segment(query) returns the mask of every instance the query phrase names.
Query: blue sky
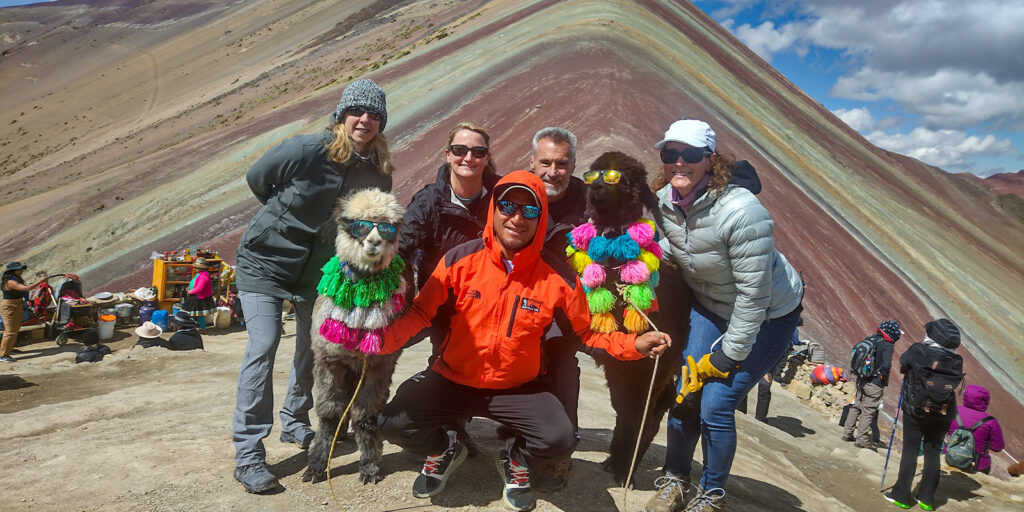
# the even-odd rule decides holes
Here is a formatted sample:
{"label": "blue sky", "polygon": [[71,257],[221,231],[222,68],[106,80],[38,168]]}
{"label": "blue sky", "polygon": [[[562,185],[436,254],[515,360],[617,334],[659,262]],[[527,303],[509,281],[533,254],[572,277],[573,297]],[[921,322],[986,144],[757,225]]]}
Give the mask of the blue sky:
{"label": "blue sky", "polygon": [[30,4],[33,3],[39,3],[52,1],[54,0],[13,0],[15,1],[0,0],[0,8],[5,7]]}
{"label": "blue sky", "polygon": [[696,4],[793,82],[877,146],[914,157],[952,172],[972,172],[981,176],[1024,169],[1024,4],[1017,0],[859,0],[850,3],[837,0],[696,0]]}

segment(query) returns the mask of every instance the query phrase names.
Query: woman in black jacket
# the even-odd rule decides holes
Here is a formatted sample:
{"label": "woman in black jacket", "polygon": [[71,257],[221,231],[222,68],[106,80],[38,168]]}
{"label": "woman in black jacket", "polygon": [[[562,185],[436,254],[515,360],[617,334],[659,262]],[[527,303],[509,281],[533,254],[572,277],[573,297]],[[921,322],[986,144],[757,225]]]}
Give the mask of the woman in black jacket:
{"label": "woman in black jacket", "polygon": [[449,134],[444,152],[446,162],[439,168],[436,181],[427,185],[415,194],[406,211],[399,235],[399,253],[409,264],[411,279],[418,291],[447,251],[462,243],[480,238],[487,217],[491,191],[498,180],[490,150],[490,136],[484,128],[471,122],[462,122],[455,126]]}
{"label": "woman in black jacket", "polygon": [[944,318],[926,323],[926,336],[923,342],[914,344],[900,357],[900,371],[905,375],[902,404],[901,408],[905,415],[902,453],[897,481],[890,492],[884,495],[885,499],[901,508],[910,508],[915,502],[911,490],[916,469],[919,450],[923,451],[924,465],[917,501],[923,510],[933,510],[935,493],[940,475],[940,454],[945,435],[957,412],[956,392],[963,378],[963,359],[954,351],[960,344],[960,332],[952,321]]}
{"label": "woman in black jacket", "polygon": [[334,253],[334,243],[337,227],[329,217],[338,199],[364,187],[391,191],[393,170],[387,140],[383,134],[387,119],[385,94],[372,80],[362,79],[348,84],[325,132],[294,137],[269,150],[247,173],[247,183],[262,206],[241,239],[237,255],[236,280],[249,338],[239,375],[232,436],[235,447],[235,477],[248,492],[259,493],[277,486],[277,479],[267,468],[262,440],[269,434],[273,425],[272,369],[281,334],[281,316],[284,299],[292,301],[296,311],[296,346],[288,387],[281,413],[281,440],[306,448],[314,437],[308,413],[312,406],[313,360],[310,337],[312,308],[322,267]]}

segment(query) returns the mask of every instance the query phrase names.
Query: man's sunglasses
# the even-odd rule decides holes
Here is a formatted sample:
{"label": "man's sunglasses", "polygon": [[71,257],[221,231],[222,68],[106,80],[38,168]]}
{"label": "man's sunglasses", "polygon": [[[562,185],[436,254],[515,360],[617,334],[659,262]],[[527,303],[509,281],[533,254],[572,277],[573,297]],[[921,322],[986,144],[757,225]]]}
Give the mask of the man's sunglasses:
{"label": "man's sunglasses", "polygon": [[583,173],[583,179],[584,183],[591,184],[599,178],[603,176],[603,181],[607,184],[616,184],[625,177],[620,171],[614,170],[593,170]]}
{"label": "man's sunglasses", "polygon": [[370,119],[376,121],[380,121],[381,117],[379,113],[362,107],[352,107],[345,110],[344,113],[347,117],[349,115],[357,117],[361,117],[365,114],[368,114]]}
{"label": "man's sunglasses", "polygon": [[511,217],[515,215],[516,211],[521,211],[522,215],[525,219],[536,219],[541,214],[541,207],[530,205],[525,205],[505,200],[497,201],[497,208],[504,216]]}
{"label": "man's sunglasses", "polygon": [[469,147],[465,145],[449,145],[448,150],[457,157],[464,157],[467,153],[471,153],[474,158],[483,158],[488,154],[489,148],[480,146]]}
{"label": "man's sunglasses", "polygon": [[382,239],[386,241],[390,241],[394,240],[397,234],[397,228],[394,224],[382,222],[375,222],[364,220],[348,220],[348,232],[354,237],[360,240],[364,238],[375,228]]}
{"label": "man's sunglasses", "polygon": [[701,162],[706,157],[713,153],[706,147],[689,147],[680,151],[673,149],[662,149],[660,153],[660,158],[663,163],[668,164],[676,163],[679,157],[682,157],[685,162],[693,164]]}

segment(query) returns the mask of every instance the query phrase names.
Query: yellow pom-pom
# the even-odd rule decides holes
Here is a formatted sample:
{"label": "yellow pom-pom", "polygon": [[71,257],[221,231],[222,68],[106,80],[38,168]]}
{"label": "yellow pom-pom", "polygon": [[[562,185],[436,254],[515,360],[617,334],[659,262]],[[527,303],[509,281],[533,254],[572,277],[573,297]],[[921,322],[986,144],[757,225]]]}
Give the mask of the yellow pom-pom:
{"label": "yellow pom-pom", "polygon": [[659,270],[660,266],[660,260],[652,253],[646,250],[642,250],[638,258],[643,263],[647,266],[649,272],[654,272]]}
{"label": "yellow pom-pom", "polygon": [[608,333],[616,331],[618,327],[617,323],[614,317],[611,313],[604,313],[592,316],[591,329],[592,331],[602,333]]}
{"label": "yellow pom-pom", "polygon": [[623,324],[627,331],[634,333],[640,333],[648,331],[648,323],[636,310],[630,307],[626,309],[624,320]]}
{"label": "yellow pom-pom", "polygon": [[653,220],[646,218],[641,218],[640,221],[649,225],[656,231],[657,229],[656,224]]}
{"label": "yellow pom-pom", "polygon": [[567,258],[568,257],[570,257],[577,252],[575,248],[571,245],[567,245],[565,250]]}
{"label": "yellow pom-pom", "polygon": [[582,274],[584,268],[594,262],[585,252],[579,251],[569,257],[569,264],[578,274]]}

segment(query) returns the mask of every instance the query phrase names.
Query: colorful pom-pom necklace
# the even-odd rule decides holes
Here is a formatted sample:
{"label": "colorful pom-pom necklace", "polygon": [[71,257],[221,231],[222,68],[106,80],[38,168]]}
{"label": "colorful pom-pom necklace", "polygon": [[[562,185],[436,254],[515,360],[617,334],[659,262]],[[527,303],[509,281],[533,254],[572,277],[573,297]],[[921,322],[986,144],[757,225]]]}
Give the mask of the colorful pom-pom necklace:
{"label": "colorful pom-pom necklace", "polygon": [[655,299],[654,288],[657,284],[660,261],[663,254],[657,242],[655,223],[649,219],[642,218],[628,226],[625,233],[613,238],[598,235],[596,228],[592,223],[577,226],[568,234],[569,244],[566,251],[570,264],[579,275],[586,292],[589,310],[592,316],[591,331],[606,333],[618,330],[618,323],[611,312],[619,298],[606,285],[608,271],[606,264],[621,262],[618,266],[611,268],[618,271],[618,279],[612,288],[618,292],[626,305],[622,324],[628,332],[641,333],[648,330],[648,324],[634,307],[646,313],[652,308]]}
{"label": "colorful pom-pom necklace", "polygon": [[341,262],[336,255],[322,268],[323,275],[317,287],[319,294],[332,300],[330,314],[321,324],[318,332],[332,343],[342,344],[347,350],[355,350],[368,354],[380,353],[384,329],[403,309],[406,284],[401,274],[405,265],[400,256],[396,255],[389,266],[383,272],[357,280],[353,279],[353,274],[347,263]]}

